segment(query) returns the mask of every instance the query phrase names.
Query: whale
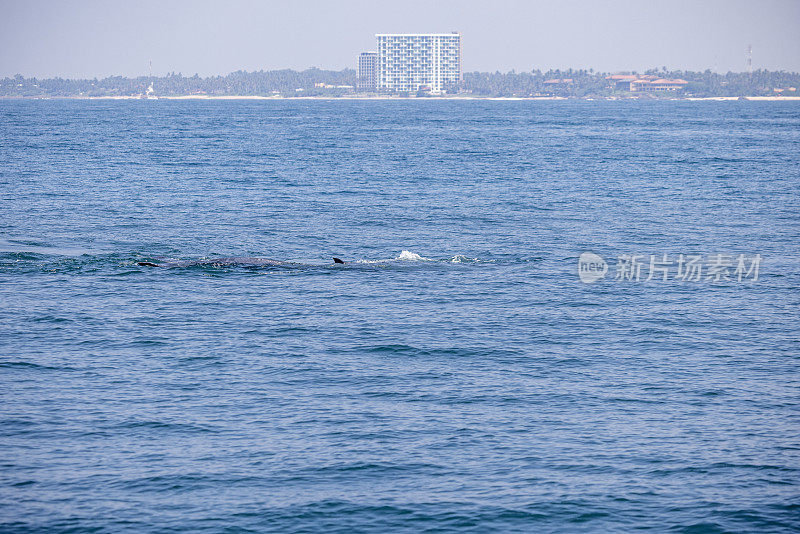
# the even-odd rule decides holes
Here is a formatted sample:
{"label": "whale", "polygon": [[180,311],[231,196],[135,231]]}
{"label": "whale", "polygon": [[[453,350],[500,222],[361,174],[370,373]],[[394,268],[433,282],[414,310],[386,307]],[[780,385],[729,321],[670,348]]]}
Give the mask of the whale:
{"label": "whale", "polygon": [[[289,262],[259,257],[220,257],[197,260],[179,261],[170,261],[158,263],[146,261],[137,262],[137,266],[147,267],[170,268],[182,268],[199,266],[220,267],[258,267],[281,266],[311,266],[311,264],[306,264],[295,262]],[[341,258],[333,257],[334,264],[346,264]]]}

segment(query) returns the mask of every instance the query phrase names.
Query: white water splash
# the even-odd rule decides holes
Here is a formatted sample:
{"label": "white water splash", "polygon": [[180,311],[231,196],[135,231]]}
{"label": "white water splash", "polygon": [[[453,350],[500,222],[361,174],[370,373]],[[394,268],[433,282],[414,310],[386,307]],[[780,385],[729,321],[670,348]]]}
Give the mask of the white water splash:
{"label": "white water splash", "polygon": [[413,252],[407,250],[403,250],[399,256],[395,259],[402,261],[431,261],[429,258],[423,257]]}
{"label": "white water splash", "polygon": [[[355,260],[354,263],[373,264],[389,263],[397,261],[417,262],[420,261],[448,261],[446,260],[438,260],[422,256],[414,252],[407,250],[402,250],[398,257],[384,260],[369,260],[363,259]],[[453,263],[475,261],[465,256],[455,256],[452,261]]]}

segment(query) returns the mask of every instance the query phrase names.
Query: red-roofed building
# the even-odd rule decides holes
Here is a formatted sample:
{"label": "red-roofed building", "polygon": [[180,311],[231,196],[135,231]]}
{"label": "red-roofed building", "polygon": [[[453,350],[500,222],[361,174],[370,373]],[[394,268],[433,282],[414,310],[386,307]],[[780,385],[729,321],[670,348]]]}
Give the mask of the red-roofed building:
{"label": "red-roofed building", "polygon": [[684,88],[688,83],[687,81],[680,79],[671,79],[658,78],[654,79],[639,79],[630,82],[630,92],[676,92],[679,90]]}
{"label": "red-roofed building", "polygon": [[630,83],[636,80],[640,79],[640,76],[632,74],[617,74],[606,77],[607,81],[608,79],[616,90],[630,91]]}
{"label": "red-roofed building", "polygon": [[689,83],[681,79],[667,79],[652,75],[617,74],[606,77],[614,86],[615,89],[624,91],[637,92],[676,92]]}

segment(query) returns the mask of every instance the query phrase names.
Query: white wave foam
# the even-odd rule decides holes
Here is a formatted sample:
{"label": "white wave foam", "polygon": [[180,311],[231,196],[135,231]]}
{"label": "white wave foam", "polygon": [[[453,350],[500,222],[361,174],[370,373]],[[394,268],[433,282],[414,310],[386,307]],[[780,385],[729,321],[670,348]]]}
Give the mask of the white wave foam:
{"label": "white wave foam", "polygon": [[402,261],[431,261],[429,258],[423,257],[413,252],[407,250],[403,250],[399,256],[395,259]]}
{"label": "white wave foam", "polygon": [[[448,261],[446,260],[437,260],[422,256],[414,252],[407,250],[402,250],[398,257],[384,260],[371,260],[363,259],[355,260],[354,263],[367,264],[376,264],[389,263],[395,261],[407,261],[411,262],[420,261]],[[449,261],[452,263],[469,263],[478,262],[479,260],[462,255],[456,255]]]}

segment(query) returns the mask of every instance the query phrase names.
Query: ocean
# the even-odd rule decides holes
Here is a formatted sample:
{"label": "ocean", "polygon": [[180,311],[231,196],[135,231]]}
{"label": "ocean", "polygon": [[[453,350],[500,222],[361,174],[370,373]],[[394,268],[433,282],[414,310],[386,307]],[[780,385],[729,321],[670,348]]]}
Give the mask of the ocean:
{"label": "ocean", "polygon": [[2,100],[0,110],[0,532],[239,532],[798,532],[800,521],[800,108],[797,102],[575,101],[216,101]]}

